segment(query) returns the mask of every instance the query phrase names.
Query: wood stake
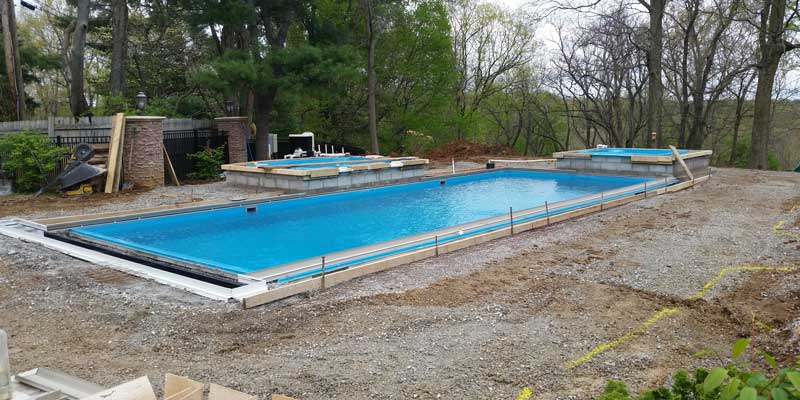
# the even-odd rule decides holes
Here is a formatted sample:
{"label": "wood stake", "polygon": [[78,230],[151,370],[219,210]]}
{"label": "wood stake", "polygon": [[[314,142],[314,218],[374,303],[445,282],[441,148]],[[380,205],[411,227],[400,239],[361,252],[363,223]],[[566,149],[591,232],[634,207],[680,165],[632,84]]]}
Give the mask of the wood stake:
{"label": "wood stake", "polygon": [[168,153],[165,147],[162,142],[162,148],[165,159],[168,169],[169,174],[171,179],[176,186],[181,186],[178,179],[176,174],[172,163]]}
{"label": "wood stake", "polygon": [[112,119],[112,125],[110,142],[109,147],[106,183],[104,193],[113,193],[118,191],[121,176],[122,162],[122,148],[124,144],[124,130],[125,118],[123,113],[117,113]]}
{"label": "wood stake", "polygon": [[690,180],[694,181],[694,177],[692,173],[681,156],[678,151],[674,146],[670,145],[669,147],[671,150],[675,158],[677,159],[689,178],[690,178]]}

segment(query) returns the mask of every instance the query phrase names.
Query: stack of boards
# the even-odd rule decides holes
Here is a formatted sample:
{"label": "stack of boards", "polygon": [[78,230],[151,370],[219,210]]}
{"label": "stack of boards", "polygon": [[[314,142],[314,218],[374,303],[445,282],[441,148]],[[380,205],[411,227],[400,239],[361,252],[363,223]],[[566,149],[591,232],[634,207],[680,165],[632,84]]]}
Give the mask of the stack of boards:
{"label": "stack of boards", "polygon": [[[165,375],[163,400],[257,400],[257,396],[241,392],[215,384],[206,384],[169,373]],[[95,394],[81,400],[155,400],[157,399],[147,375]],[[272,400],[295,400],[288,397],[280,395],[273,395]]]}
{"label": "stack of boards", "polygon": [[[125,117],[123,113],[116,113],[112,119],[111,134],[108,152],[107,165],[107,174],[104,193],[115,193],[119,191],[121,184],[123,164],[122,165],[125,133]],[[169,173],[172,180],[176,186],[180,186],[180,184],[166,149],[162,143],[162,149]]]}
{"label": "stack of boards", "polygon": [[109,146],[109,150],[107,164],[107,176],[104,193],[114,193],[119,191],[122,174],[122,156],[124,145],[124,132],[125,118],[123,113],[117,113],[112,119],[111,136]]}

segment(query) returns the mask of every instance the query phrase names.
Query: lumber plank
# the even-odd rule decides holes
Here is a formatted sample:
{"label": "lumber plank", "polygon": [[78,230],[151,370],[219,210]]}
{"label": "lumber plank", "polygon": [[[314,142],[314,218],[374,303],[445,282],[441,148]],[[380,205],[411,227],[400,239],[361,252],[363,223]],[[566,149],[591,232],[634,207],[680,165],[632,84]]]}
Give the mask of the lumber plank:
{"label": "lumber plank", "polygon": [[176,186],[180,186],[180,183],[176,174],[172,163],[168,153],[165,147],[162,142],[162,148],[165,159],[171,179]]}
{"label": "lumber plank", "polygon": [[672,145],[669,146],[673,154],[680,164],[686,173],[690,180],[694,180],[694,177],[691,171],[688,167],[676,148]]}
{"label": "lumber plank", "polygon": [[110,389],[100,392],[88,397],[83,398],[83,400],[157,400],[151,384],[147,376],[144,376],[139,378],[122,384]]}
{"label": "lumber plank", "polygon": [[165,375],[164,394],[165,400],[203,400],[204,384],[187,378],[182,376],[175,375],[167,372]]}
{"label": "lumber plank", "polygon": [[211,383],[209,386],[208,400],[257,400],[256,396],[251,395],[241,392],[225,387],[215,384]]}
{"label": "lumber plank", "polygon": [[112,125],[111,136],[109,145],[108,168],[104,193],[112,193],[117,191],[121,174],[121,160],[123,143],[124,129],[124,114],[118,113],[112,118]]}

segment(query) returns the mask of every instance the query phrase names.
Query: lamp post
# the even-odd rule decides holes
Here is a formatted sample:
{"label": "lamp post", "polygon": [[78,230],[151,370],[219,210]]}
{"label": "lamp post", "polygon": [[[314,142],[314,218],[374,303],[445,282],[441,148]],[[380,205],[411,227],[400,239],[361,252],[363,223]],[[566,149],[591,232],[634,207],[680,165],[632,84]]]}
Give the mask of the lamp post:
{"label": "lamp post", "polygon": [[136,95],[135,100],[136,104],[136,108],[139,114],[139,115],[143,115],[144,110],[147,104],[147,99],[148,101],[147,95],[142,91],[141,91]]}
{"label": "lamp post", "polygon": [[227,100],[225,104],[225,108],[228,116],[237,116],[238,114],[238,104],[232,100]]}

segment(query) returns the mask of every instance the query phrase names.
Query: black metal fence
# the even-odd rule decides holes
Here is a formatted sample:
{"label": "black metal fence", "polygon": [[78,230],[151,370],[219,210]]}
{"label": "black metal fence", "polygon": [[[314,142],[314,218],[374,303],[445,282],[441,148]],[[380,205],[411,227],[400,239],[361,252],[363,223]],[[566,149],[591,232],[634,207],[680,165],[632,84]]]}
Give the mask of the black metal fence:
{"label": "black metal fence", "polygon": [[[195,129],[193,130],[170,131],[164,132],[164,144],[171,161],[174,169],[179,179],[185,179],[194,169],[194,162],[188,156],[188,154],[195,153],[203,149],[208,148],[214,149],[227,144],[227,137],[212,129]],[[228,163],[228,152],[224,151],[225,159],[225,163]],[[166,181],[169,182],[168,176]]]}
{"label": "black metal fence", "polygon": [[[185,179],[194,168],[194,162],[188,158],[188,154],[196,152],[208,147],[216,148],[227,144],[227,137],[220,134],[215,129],[195,129],[191,130],[164,131],[164,145],[179,179]],[[110,144],[110,136],[96,136],[68,137],[56,136],[52,138],[51,145],[64,147],[70,150],[58,164],[54,170],[47,173],[49,179],[56,178],[69,163],[72,156],[71,152],[79,143],[96,144]],[[7,155],[0,152],[0,167]],[[225,150],[225,162],[228,163],[228,152]],[[169,176],[165,176],[166,182],[170,181]]]}

